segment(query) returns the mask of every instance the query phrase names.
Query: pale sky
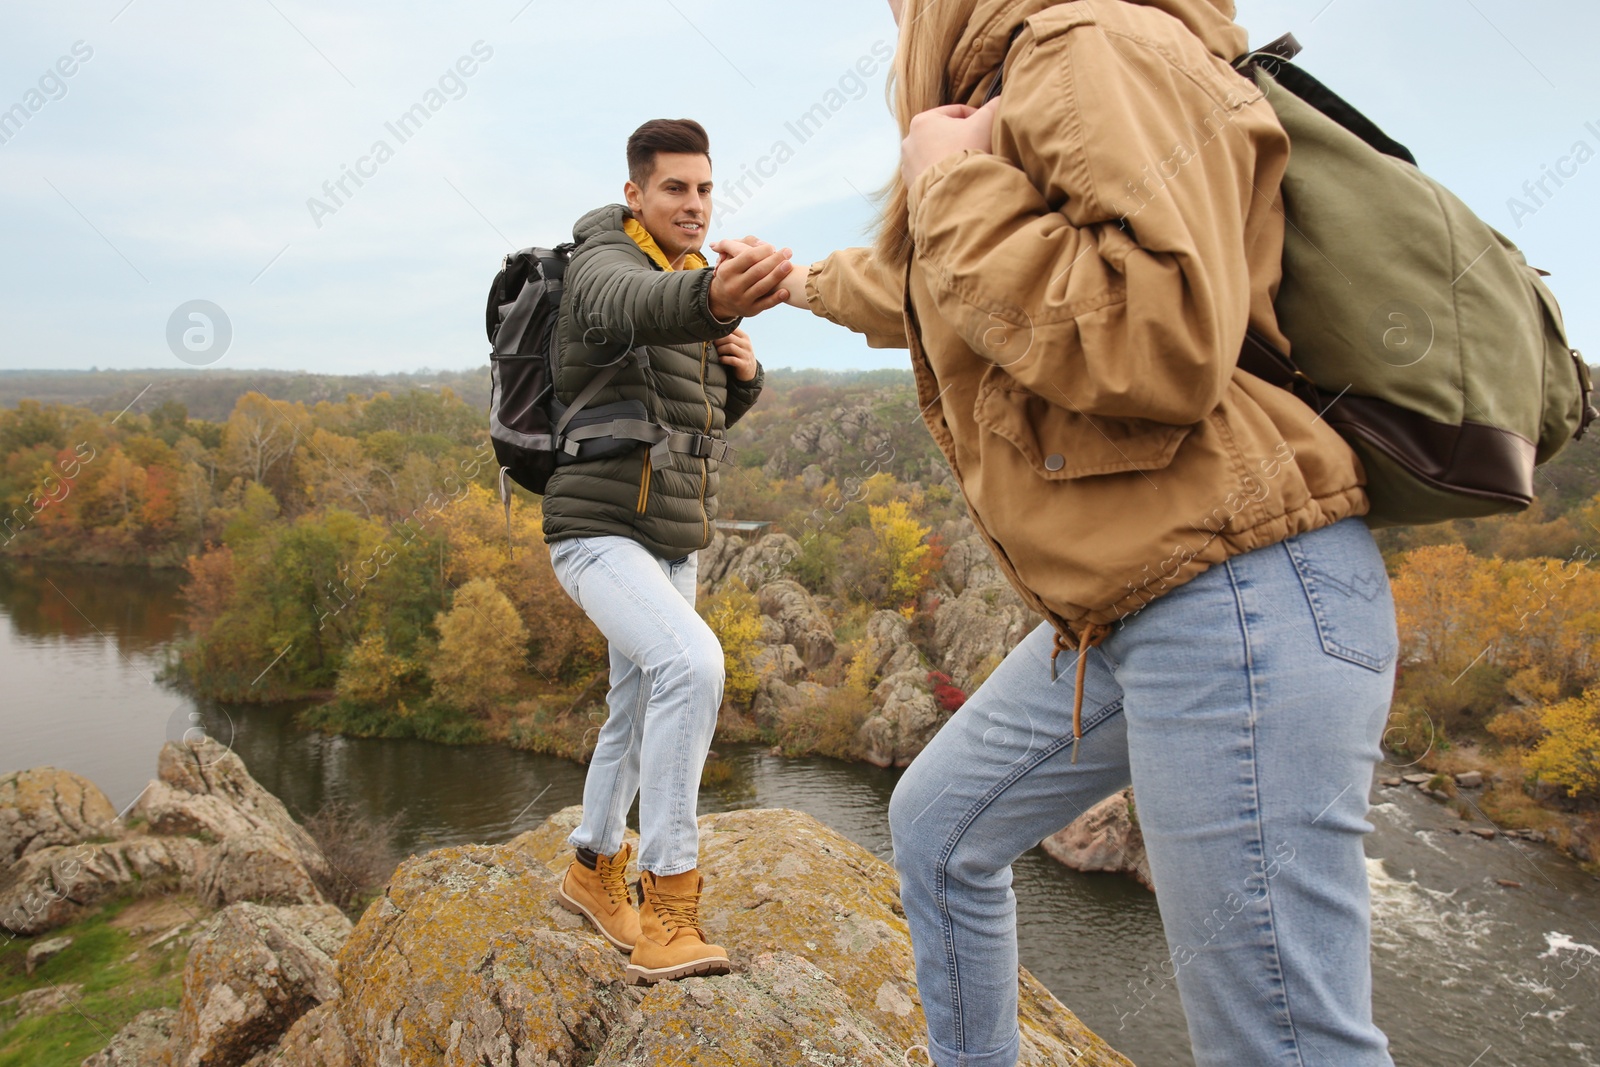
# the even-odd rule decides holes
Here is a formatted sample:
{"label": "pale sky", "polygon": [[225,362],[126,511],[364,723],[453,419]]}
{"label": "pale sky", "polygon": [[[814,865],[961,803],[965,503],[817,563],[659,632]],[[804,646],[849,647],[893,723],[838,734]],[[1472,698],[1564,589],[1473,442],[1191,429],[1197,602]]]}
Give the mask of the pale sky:
{"label": "pale sky", "polygon": [[[211,5],[160,0],[4,4],[0,89],[0,142],[0,368],[183,367],[166,340],[174,310],[195,299],[221,306],[231,325],[231,346],[211,367],[357,372],[469,367],[484,362],[483,296],[505,250],[566,240],[578,215],[621,197],[625,137],[649,117],[696,117],[708,127],[723,204],[747,166],[771,174],[713,219],[711,237],[756,233],[809,260],[862,240],[875,211],[868,199],[897,163],[898,140],[883,98],[884,54],[894,45],[894,24],[880,0],[815,0],[807,4],[689,0],[429,2],[312,4],[303,0],[249,0]],[[1421,163],[1553,275],[1575,344],[1599,358],[1600,160],[1572,156],[1579,141],[1600,154],[1600,12],[1580,0],[1240,0],[1240,19],[1258,45],[1292,29],[1307,47],[1300,62],[1413,150]],[[840,329],[782,307],[747,324],[766,364],[834,368],[905,366],[904,352],[870,350]],[[789,124],[820,102],[833,113],[802,142]],[[398,136],[387,127],[420,103],[427,122]],[[768,158],[780,140],[793,154],[779,167]],[[1523,190],[1544,178],[1539,204]],[[322,187],[344,180],[337,202]],[[1514,218],[1511,197],[1533,210]],[[1545,168],[1567,172],[1558,187]]]}

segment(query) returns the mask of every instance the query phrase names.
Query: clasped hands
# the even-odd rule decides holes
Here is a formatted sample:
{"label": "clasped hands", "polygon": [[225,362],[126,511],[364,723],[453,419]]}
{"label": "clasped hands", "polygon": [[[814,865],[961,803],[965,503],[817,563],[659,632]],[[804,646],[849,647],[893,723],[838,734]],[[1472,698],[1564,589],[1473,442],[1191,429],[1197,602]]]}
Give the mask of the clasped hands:
{"label": "clasped hands", "polygon": [[[793,271],[790,249],[777,249],[751,235],[741,240],[727,239],[713,243],[711,247],[720,256],[709,287],[708,300],[711,315],[721,320],[754,316],[784,301],[790,294],[781,284]],[[721,361],[737,381],[751,381],[758,371],[750,337],[743,329],[737,329],[714,342]],[[798,287],[791,279],[790,288]]]}
{"label": "clasped hands", "polygon": [[[753,316],[784,302],[803,308],[809,307],[804,288],[809,266],[791,263],[792,249],[778,248],[751,235],[741,239],[722,239],[709,246],[719,255],[708,296],[711,313],[720,320]],[[964,150],[990,152],[999,101],[998,97],[980,108],[959,104],[946,105],[916,114],[902,143],[901,174],[907,188],[931,166]],[[718,351],[725,351],[721,340]],[[750,374],[754,374],[752,356]]]}

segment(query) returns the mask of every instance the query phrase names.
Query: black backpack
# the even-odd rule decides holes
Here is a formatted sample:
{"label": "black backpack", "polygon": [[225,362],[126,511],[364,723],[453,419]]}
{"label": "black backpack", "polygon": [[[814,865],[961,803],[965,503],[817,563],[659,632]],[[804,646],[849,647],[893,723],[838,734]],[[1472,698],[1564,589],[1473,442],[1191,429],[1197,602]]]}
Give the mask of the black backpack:
{"label": "black backpack", "polygon": [[589,403],[639,351],[634,348],[608,363],[594,366],[595,372],[569,406],[561,403],[554,388],[560,361],[557,330],[566,266],[576,246],[568,242],[552,249],[532,247],[507,255],[491,286],[486,307],[486,331],[491,344],[490,437],[499,467],[499,493],[506,512],[509,542],[511,490],[507,479],[540,496],[557,466],[621,455],[647,444],[653,470],[666,465],[671,451],[726,460],[733,452],[723,441],[705,435],[670,431],[655,421],[643,400],[631,399],[589,407]]}

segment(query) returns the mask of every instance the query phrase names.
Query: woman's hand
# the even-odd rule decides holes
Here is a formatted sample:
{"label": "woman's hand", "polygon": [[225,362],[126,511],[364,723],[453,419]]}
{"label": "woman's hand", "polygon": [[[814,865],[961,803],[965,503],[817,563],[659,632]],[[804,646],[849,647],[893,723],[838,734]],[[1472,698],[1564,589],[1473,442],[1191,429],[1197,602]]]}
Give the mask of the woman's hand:
{"label": "woman's hand", "polygon": [[753,236],[742,239],[715,242],[711,247],[720,255],[708,291],[708,306],[713,317],[725,322],[736,317],[752,317],[783,302],[789,294],[779,285],[792,270],[790,249],[777,249]]}
{"label": "woman's hand", "polygon": [[911,120],[908,136],[902,142],[902,177],[908,188],[928,168],[951,155],[970,149],[986,153],[991,151],[993,128],[1000,97],[980,109],[960,104],[947,105],[920,113]]}
{"label": "woman's hand", "polygon": [[[810,310],[810,304],[805,292],[806,281],[811,265],[790,262],[791,269],[785,279],[783,294],[783,302],[803,310]],[[721,261],[747,250],[749,238],[744,241],[730,238],[716,241],[710,246],[719,256],[719,266]]]}
{"label": "woman's hand", "polygon": [[727,335],[717,339],[714,343],[719,354],[719,361],[729,368],[730,372],[738,381],[747,382],[755,378],[757,371],[757,363],[749,335],[743,329],[738,329]]}

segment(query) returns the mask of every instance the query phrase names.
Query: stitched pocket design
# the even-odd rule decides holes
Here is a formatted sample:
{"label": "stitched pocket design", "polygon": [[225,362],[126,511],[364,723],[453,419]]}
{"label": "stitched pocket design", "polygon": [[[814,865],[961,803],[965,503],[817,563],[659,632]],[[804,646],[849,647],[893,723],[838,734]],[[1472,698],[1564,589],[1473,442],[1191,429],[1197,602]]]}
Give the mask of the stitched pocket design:
{"label": "stitched pocket design", "polygon": [[1398,648],[1393,601],[1388,577],[1375,547],[1362,552],[1354,540],[1324,536],[1308,548],[1298,536],[1283,542],[1304,589],[1325,653],[1376,671],[1384,671],[1395,660]]}
{"label": "stitched pocket design", "polygon": [[1088,416],[1056,404],[1015,383],[1002,368],[990,366],[980,383],[973,416],[981,427],[1015,445],[1040,477],[1050,480],[1063,480],[1122,472],[1160,470],[1170,464],[1182,440],[1194,429],[1141,419]]}

